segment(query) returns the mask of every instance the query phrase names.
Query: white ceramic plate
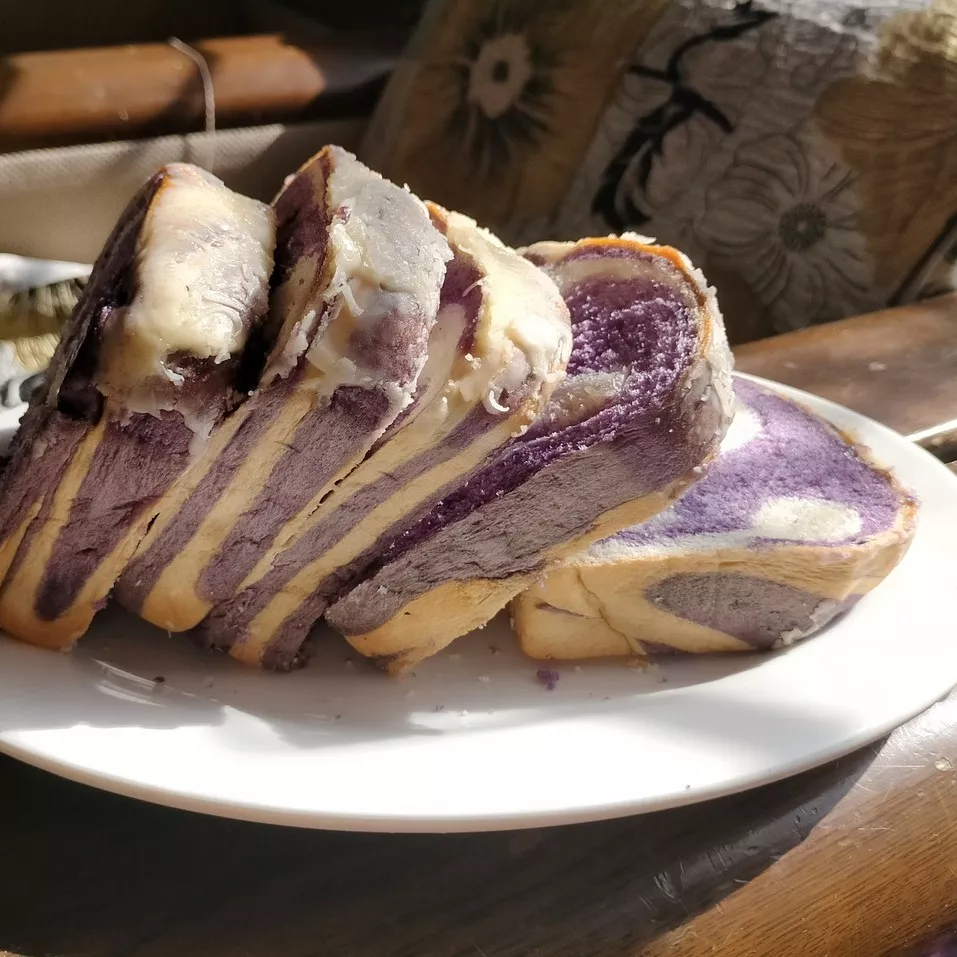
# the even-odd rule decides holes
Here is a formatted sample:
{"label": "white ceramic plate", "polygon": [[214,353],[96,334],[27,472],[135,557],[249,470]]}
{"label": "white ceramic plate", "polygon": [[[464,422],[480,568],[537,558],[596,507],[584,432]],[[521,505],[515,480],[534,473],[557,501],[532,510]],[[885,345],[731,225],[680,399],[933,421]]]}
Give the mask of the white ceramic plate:
{"label": "white ceramic plate", "polygon": [[612,817],[694,802],[766,783],[827,761],[876,739],[946,694],[957,682],[957,650],[952,601],[957,573],[957,476],[902,437],[854,413],[783,387],[871,447],[923,500],[918,532],[907,557],[884,584],[826,632],[779,654],[665,662],[644,672],[613,662],[560,665],[558,686],[550,692],[536,676],[539,666],[518,654],[504,622],[496,621],[419,667],[415,675],[397,682],[370,667],[333,636],[310,668],[287,676],[254,672],[223,657],[207,655],[113,610],[103,615],[72,655],[37,650],[0,636],[0,749],[63,776],[158,803],[251,820],[325,828],[390,831],[461,831],[545,825]]}

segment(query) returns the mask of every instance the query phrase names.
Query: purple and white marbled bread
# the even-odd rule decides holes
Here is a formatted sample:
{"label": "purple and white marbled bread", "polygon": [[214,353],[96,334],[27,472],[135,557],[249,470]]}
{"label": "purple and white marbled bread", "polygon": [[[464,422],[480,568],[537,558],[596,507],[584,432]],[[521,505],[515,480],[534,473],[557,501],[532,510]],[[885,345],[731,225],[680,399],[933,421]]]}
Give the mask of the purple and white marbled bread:
{"label": "purple and white marbled bread", "polygon": [[424,366],[451,250],[441,230],[434,225],[424,204],[411,193],[385,180],[339,147],[325,147],[289,179],[274,202],[278,222],[276,262],[269,323],[278,332],[258,388],[177,491],[178,500],[152,528],[116,589],[121,604],[162,628],[179,632],[196,627],[217,603],[230,597],[290,524],[316,510],[360,462],[392,423],[409,408]]}
{"label": "purple and white marbled bread", "polygon": [[197,458],[257,376],[263,360],[260,336],[266,310],[276,225],[271,208],[230,191],[217,178],[184,163],[160,169],[126,208],[102,252],[52,360],[45,387],[35,395],[16,436],[0,493],[0,573],[6,579],[0,596],[0,626],[20,639],[52,647],[69,647],[83,634],[148,526],[161,509],[163,497]]}
{"label": "purple and white marbled bread", "polygon": [[483,467],[470,473],[458,487],[443,491],[415,523],[392,541],[380,541],[372,574],[327,612],[327,619],[345,634],[356,649],[398,672],[483,623],[532,582],[547,565],[665,508],[696,476],[696,470],[714,454],[730,420],[730,357],[716,300],[701,276],[678,251],[627,236],[567,243],[541,243],[524,252],[557,282],[571,314],[574,344],[566,375],[541,418]]}
{"label": "purple and white marbled bread", "polygon": [[564,372],[572,344],[568,310],[553,280],[466,217],[431,206],[433,218],[445,234],[454,254],[442,291],[440,312],[429,343],[427,360],[412,404],[379,440],[364,461],[314,511],[289,522],[234,597],[221,602],[201,625],[202,640],[248,663],[286,669],[298,661],[309,630],[328,604],[360,578],[386,542],[414,521],[439,491],[458,484],[534,420]]}
{"label": "purple and white marbled bread", "polygon": [[736,416],[717,458],[703,478],[666,512],[597,544],[553,570],[511,604],[513,625],[526,654],[539,659],[570,659],[603,656],[767,650],[813,634],[880,582],[905,554],[915,528],[916,502],[906,490],[828,423],[796,403],[754,383],[735,378]]}

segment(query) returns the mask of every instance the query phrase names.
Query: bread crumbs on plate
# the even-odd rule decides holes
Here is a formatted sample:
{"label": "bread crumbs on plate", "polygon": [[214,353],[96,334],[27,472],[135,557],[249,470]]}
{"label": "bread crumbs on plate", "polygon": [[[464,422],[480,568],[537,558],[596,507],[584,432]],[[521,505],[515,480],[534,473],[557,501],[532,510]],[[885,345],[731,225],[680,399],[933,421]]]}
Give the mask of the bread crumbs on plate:
{"label": "bread crumbs on plate", "polygon": [[547,669],[543,668],[536,671],[536,676],[540,683],[544,686],[547,691],[554,691],[556,688],[560,679],[560,673],[553,669]]}

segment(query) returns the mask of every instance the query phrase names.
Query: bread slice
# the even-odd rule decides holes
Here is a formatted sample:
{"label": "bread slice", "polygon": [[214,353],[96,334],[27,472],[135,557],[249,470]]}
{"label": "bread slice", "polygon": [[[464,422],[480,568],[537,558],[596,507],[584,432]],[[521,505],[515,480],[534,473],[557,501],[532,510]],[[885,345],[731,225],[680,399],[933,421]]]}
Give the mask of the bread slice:
{"label": "bread slice", "polygon": [[443,285],[439,315],[429,343],[428,357],[413,403],[377,443],[363,462],[337,486],[335,493],[289,521],[233,599],[222,601],[202,625],[203,640],[246,662],[284,669],[298,662],[309,629],[335,597],[356,582],[387,541],[412,522],[442,489],[454,486],[534,420],[562,375],[572,345],[568,312],[552,280],[464,216],[430,206],[435,224],[445,233],[454,254]]}
{"label": "bread slice", "polygon": [[705,477],[668,511],[599,543],[555,569],[511,604],[512,621],[523,650],[533,658],[552,659],[767,650],[813,634],[881,581],[905,554],[915,528],[916,500],[886,472],[832,426],[798,404],[752,382],[736,378],[737,413],[719,455]]}
{"label": "bread slice", "polygon": [[468,474],[458,488],[443,492],[420,519],[384,549],[368,577],[327,612],[327,618],[359,651],[398,672],[487,620],[540,575],[543,568],[665,508],[697,475],[699,468],[714,454],[730,420],[730,355],[713,293],[682,254],[632,236],[533,245],[524,255],[555,279],[571,314],[574,344],[566,375],[541,418],[486,465]]}
{"label": "bread slice", "polygon": [[359,463],[413,399],[437,314],[450,248],[421,201],[407,191],[381,178],[339,147],[326,147],[289,179],[274,203],[278,219],[277,262],[270,321],[279,331],[258,389],[208,450],[166,521],[156,523],[121,581],[117,594],[124,606],[164,629],[178,632],[196,627],[217,603],[230,597],[289,524],[315,511]]}
{"label": "bread slice", "polygon": [[213,176],[187,164],[173,164],[158,171],[128,206],[102,252],[54,356],[45,387],[35,395],[15,440],[0,496],[0,570],[6,579],[0,597],[0,626],[20,639],[52,647],[69,647],[83,634],[158,510],[161,498],[196,459],[258,372],[261,361],[259,337],[266,309],[276,227],[270,207],[233,193]]}

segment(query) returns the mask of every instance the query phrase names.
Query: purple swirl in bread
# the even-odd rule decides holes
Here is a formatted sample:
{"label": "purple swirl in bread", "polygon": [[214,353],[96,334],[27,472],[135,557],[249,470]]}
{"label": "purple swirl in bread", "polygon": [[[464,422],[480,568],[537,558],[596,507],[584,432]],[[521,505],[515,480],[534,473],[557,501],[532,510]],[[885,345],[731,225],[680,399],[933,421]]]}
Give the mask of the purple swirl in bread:
{"label": "purple swirl in bread", "polygon": [[400,671],[487,620],[538,576],[546,565],[666,507],[696,476],[696,469],[714,454],[730,419],[730,356],[716,302],[700,276],[678,252],[626,236],[569,243],[541,243],[524,254],[555,280],[570,311],[574,340],[566,375],[540,419],[481,468],[470,472],[458,486],[442,491],[401,535],[378,541],[371,575],[327,611],[327,619],[361,652]]}
{"label": "purple swirl in bread", "polygon": [[202,454],[211,437],[242,399],[262,364],[261,336],[273,256],[276,223],[269,207],[231,192],[218,179],[188,164],[173,164],[160,170],[128,205],[101,254],[53,358],[45,387],[34,396],[16,437],[0,495],[0,574],[6,577],[0,597],[0,625],[18,638],[53,647],[69,647],[83,634],[172,487]]}
{"label": "purple swirl in bread", "polygon": [[670,509],[644,523],[622,531],[558,566],[512,603],[512,619],[523,649],[533,658],[581,658],[608,655],[651,655],[664,653],[762,650],[782,646],[816,632],[882,580],[903,556],[915,528],[916,502],[892,477],[828,423],[796,403],[750,381],[735,379],[736,415],[718,457],[701,480]]}
{"label": "purple swirl in bread", "polygon": [[553,281],[466,217],[431,206],[433,218],[450,243],[454,257],[446,275],[438,318],[430,339],[426,363],[413,402],[376,443],[362,463],[309,515],[285,529],[233,597],[220,601],[199,629],[204,641],[246,662],[284,669],[298,662],[309,630],[330,603],[358,580],[386,543],[415,521],[446,488],[454,487],[532,422],[562,375],[572,345],[568,312]]}
{"label": "purple swirl in bread", "polygon": [[436,319],[450,248],[422,202],[406,190],[388,182],[339,147],[326,147],[289,178],[274,204],[278,218],[277,251],[270,318],[276,339],[257,390],[209,448],[188,482],[180,484],[177,504],[150,531],[117,587],[119,601],[164,630],[181,631],[197,627],[216,604],[230,598],[280,537],[318,508],[340,485],[400,415],[408,414],[427,355],[428,342]]}

